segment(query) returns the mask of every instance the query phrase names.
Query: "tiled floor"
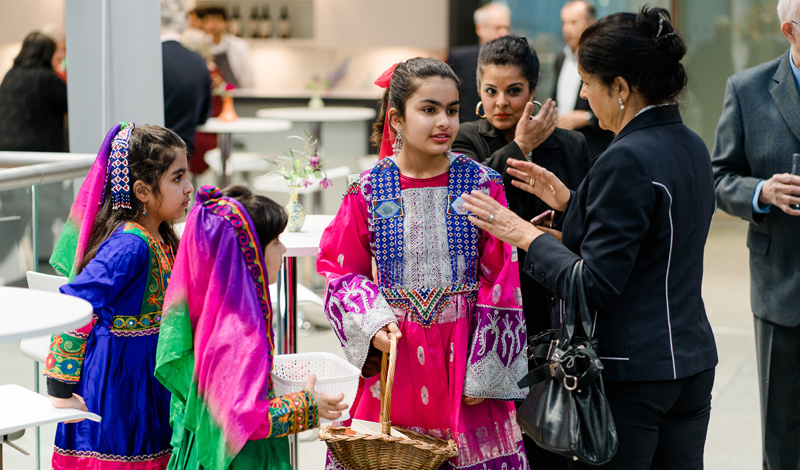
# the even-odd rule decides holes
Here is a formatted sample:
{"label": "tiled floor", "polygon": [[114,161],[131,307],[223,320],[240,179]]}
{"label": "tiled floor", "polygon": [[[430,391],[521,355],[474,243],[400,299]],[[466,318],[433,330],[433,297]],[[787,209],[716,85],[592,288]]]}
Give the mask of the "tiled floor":
{"label": "tiled floor", "polygon": [[[752,470],[760,468],[760,425],[753,325],[749,304],[749,285],[748,254],[745,245],[747,224],[721,215],[714,222],[706,249],[704,295],[706,306],[716,337],[720,358],[714,390],[713,409],[706,448],[705,467],[712,470]],[[20,355],[17,344],[0,344],[0,384],[14,383],[33,388],[33,363]],[[300,470],[322,469],[324,465],[325,446],[316,439],[313,431],[300,436]],[[337,340],[329,329],[312,335],[302,336],[299,341],[300,352],[315,350],[341,353]],[[5,447],[5,469],[31,470],[36,468],[33,457],[26,457],[12,449]],[[48,468],[55,426],[42,428],[43,468]],[[30,430],[17,444],[28,450],[34,450],[34,431]]]}

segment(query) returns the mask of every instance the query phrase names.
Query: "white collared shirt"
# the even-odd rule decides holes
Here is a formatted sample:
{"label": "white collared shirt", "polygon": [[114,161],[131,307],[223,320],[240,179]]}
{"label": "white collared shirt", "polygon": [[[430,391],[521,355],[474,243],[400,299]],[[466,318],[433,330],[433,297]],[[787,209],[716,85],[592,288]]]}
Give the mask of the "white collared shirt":
{"label": "white collared shirt", "polygon": [[182,37],[180,34],[173,32],[166,32],[161,35],[160,39],[162,43],[168,41],[176,41],[180,43],[182,41]]}
{"label": "white collared shirt", "polygon": [[570,47],[566,46],[564,50],[565,58],[558,79],[558,89],[556,98],[559,114],[566,114],[574,111],[582,82],[581,78],[578,72],[578,66],[577,61]]}

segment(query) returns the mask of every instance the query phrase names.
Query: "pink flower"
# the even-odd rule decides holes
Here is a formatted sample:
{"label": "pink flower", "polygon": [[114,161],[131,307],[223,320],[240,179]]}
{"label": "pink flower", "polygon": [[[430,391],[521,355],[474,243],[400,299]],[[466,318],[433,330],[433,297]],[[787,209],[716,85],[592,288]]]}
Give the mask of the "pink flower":
{"label": "pink flower", "polygon": [[332,181],[330,180],[326,177],[327,178],[323,178],[320,182],[320,186],[324,189],[328,188],[328,187],[332,186]]}
{"label": "pink flower", "polygon": [[310,180],[308,178],[304,178],[302,181],[303,187],[306,188],[310,185],[312,184]]}
{"label": "pink flower", "polygon": [[309,162],[312,168],[316,169],[318,166],[320,161],[320,157],[318,156],[310,156],[309,158]]}

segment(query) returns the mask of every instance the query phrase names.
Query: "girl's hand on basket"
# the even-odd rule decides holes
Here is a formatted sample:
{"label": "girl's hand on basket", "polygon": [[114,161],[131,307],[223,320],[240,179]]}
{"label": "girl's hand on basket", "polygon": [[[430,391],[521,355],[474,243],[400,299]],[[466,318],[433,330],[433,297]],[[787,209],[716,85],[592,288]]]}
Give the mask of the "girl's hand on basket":
{"label": "girl's hand on basket", "polygon": [[477,405],[481,403],[486,399],[484,398],[480,398],[464,396],[462,398],[463,403],[469,406],[472,406]]}
{"label": "girl's hand on basket", "polygon": [[336,396],[320,393],[315,390],[315,386],[316,378],[315,374],[310,374],[305,385],[305,389],[309,391],[313,397],[318,407],[320,418],[335,420],[341,417],[343,410],[347,409],[349,405],[342,402],[344,396],[343,392]]}
{"label": "girl's hand on basket", "polygon": [[388,333],[393,333],[398,341],[401,339],[402,335],[396,323],[392,322],[385,326],[378,331],[373,338],[373,345],[382,352],[389,353],[390,349],[390,342],[388,338]]}
{"label": "girl's hand on basket", "polygon": [[[74,393],[70,398],[66,399],[54,397],[51,396],[50,399],[52,405],[57,408],[69,408],[76,409],[81,411],[88,412],[89,411],[82,397]],[[67,423],[76,423],[84,420],[85,418],[75,420],[65,421]]]}

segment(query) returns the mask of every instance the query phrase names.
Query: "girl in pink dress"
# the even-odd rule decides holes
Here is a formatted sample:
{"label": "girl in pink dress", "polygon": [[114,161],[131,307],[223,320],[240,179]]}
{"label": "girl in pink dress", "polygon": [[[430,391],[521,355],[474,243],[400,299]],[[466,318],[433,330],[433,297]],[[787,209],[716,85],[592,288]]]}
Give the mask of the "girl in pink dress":
{"label": "girl in pink dress", "polygon": [[[350,362],[360,368],[364,378],[350,413],[354,418],[379,421],[379,368],[381,351],[388,351],[388,331],[399,337],[391,416],[393,424],[438,438],[455,440],[460,453],[441,468],[451,469],[528,469],[512,400],[525,398],[526,392],[515,385],[528,371],[523,352],[526,336],[519,283],[516,249],[471,226],[461,205],[461,195],[476,189],[507,205],[501,178],[496,172],[449,150],[458,130],[458,79],[447,65],[436,59],[416,58],[397,64],[375,82],[386,89],[373,138],[381,145],[381,160],[349,186],[337,216],[322,237],[317,270],[328,279],[325,309]],[[329,455],[326,469],[342,469]]]}

